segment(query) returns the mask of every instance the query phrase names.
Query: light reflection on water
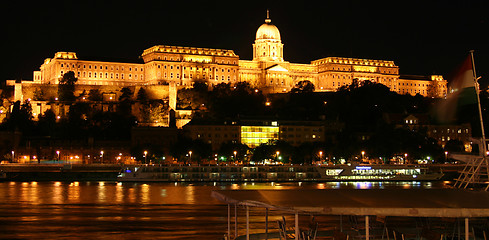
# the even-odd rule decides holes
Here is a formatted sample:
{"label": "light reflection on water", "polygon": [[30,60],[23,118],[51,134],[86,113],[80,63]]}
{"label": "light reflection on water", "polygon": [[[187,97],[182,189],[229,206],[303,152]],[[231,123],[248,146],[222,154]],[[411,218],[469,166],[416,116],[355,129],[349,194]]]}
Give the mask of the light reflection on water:
{"label": "light reflection on water", "polygon": [[58,238],[71,239],[112,239],[116,238],[137,239],[179,239],[183,238],[220,239],[226,230],[227,207],[210,196],[212,190],[227,189],[335,189],[342,188],[361,189],[374,188],[378,189],[399,188],[442,188],[447,187],[448,182],[364,182],[284,183],[280,182],[268,183],[221,183],[217,182],[201,183],[127,183],[105,182],[1,182],[0,187],[0,221],[1,224],[0,239],[18,238],[33,239]]}

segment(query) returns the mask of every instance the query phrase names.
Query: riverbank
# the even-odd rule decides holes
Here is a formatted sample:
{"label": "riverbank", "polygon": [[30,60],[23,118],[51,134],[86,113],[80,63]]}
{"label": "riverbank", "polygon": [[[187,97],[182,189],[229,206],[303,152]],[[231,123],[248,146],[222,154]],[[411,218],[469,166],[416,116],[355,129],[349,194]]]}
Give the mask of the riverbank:
{"label": "riverbank", "polygon": [[122,168],[122,165],[116,164],[2,164],[0,167],[0,171],[6,173],[6,180],[9,181],[116,181],[118,175]]}

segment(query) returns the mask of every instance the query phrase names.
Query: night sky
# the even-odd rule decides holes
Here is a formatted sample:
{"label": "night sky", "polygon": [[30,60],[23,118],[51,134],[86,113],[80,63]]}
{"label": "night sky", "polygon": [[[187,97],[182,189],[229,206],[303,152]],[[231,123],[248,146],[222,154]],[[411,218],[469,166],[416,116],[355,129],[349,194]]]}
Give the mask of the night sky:
{"label": "night sky", "polygon": [[476,67],[479,75],[489,82],[489,5],[487,0],[472,1],[468,0],[452,1],[329,1],[217,1],[140,1],[35,1],[11,1],[2,3],[2,36],[3,70],[0,79],[32,79],[32,71],[38,70],[44,59],[53,57],[56,51],[74,51],[80,59],[89,60],[109,59],[120,61],[140,61],[139,57],[143,50],[157,44],[196,47],[231,49],[243,59],[252,60],[252,46],[257,28],[265,21],[267,8],[273,23],[279,28],[284,46],[284,57],[286,61],[297,63],[308,63],[313,60],[330,56],[393,60],[400,68],[400,73],[418,75],[441,74],[448,77],[463,60],[471,49],[475,50]]}

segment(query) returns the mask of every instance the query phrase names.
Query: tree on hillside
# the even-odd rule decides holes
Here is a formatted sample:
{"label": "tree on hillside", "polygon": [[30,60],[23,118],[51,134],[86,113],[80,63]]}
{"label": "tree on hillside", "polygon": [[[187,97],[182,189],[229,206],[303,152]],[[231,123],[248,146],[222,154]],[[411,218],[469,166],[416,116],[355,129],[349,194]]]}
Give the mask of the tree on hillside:
{"label": "tree on hillside", "polygon": [[442,94],[441,84],[437,81],[431,81],[427,86],[427,97],[432,98],[440,98],[440,97]]}
{"label": "tree on hillside", "polygon": [[75,83],[79,80],[75,77],[75,73],[73,71],[69,71],[62,75],[64,76],[59,80],[58,89],[58,99],[62,101],[74,101],[75,99],[74,90],[75,92]]}
{"label": "tree on hillside", "polygon": [[36,88],[33,93],[33,100],[37,101],[41,101],[46,100],[45,98],[45,94],[43,90],[40,88]]}
{"label": "tree on hillside", "polygon": [[182,109],[205,110],[207,109],[208,99],[208,86],[206,82],[202,80],[194,82],[192,88],[185,88],[178,91],[177,104],[178,108]]}
{"label": "tree on hillside", "polygon": [[9,116],[5,120],[5,127],[10,130],[19,130],[25,133],[30,133],[29,131],[33,126],[33,122],[32,109],[31,105],[29,101],[25,101],[22,105],[20,101],[16,101],[13,105],[12,110]]}
{"label": "tree on hillside", "polygon": [[153,123],[160,123],[160,124],[166,121],[166,116],[168,116],[169,106],[165,102],[161,101],[153,101],[142,104],[141,103],[140,110],[141,118],[142,122]]}
{"label": "tree on hillside", "polygon": [[229,84],[217,84],[209,95],[209,107],[212,114],[216,117],[236,117],[239,115],[258,115],[264,113],[265,103],[265,98],[261,92],[254,90],[248,82],[239,82],[233,87]]}
{"label": "tree on hillside", "polygon": [[136,99],[141,102],[145,102],[149,100],[147,93],[145,89],[141,87],[138,92],[137,94],[137,98]]}
{"label": "tree on hillside", "polygon": [[102,101],[103,99],[103,95],[100,91],[99,89],[90,89],[88,95],[88,99],[91,101]]}
{"label": "tree on hillside", "polygon": [[206,81],[204,80],[196,80],[195,82],[194,80],[193,87],[192,87],[195,91],[200,92],[207,92],[208,90],[208,85]]}
{"label": "tree on hillside", "polygon": [[290,92],[293,93],[301,93],[310,92],[314,92],[315,88],[314,84],[310,81],[308,80],[304,80],[296,83],[296,85],[292,88]]}
{"label": "tree on hillside", "polygon": [[132,103],[133,93],[130,88],[126,87],[125,87],[120,90],[121,94],[118,99],[119,101],[117,111],[124,115],[131,115],[132,113]]}
{"label": "tree on hillside", "polygon": [[120,95],[118,100],[122,102],[125,101],[131,101],[133,96],[133,93],[130,88],[126,87],[122,87],[120,91],[121,95]]}

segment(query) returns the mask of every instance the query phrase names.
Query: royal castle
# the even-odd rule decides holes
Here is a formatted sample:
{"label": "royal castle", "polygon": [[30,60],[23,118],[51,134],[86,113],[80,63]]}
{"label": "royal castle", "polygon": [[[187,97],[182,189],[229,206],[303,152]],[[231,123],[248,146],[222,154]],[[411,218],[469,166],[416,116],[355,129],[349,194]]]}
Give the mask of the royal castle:
{"label": "royal castle", "polygon": [[283,53],[284,45],[281,40],[280,31],[272,22],[267,13],[266,21],[257,29],[255,41],[252,45],[253,49],[253,60],[242,60],[233,50],[159,45],[144,50],[141,56],[142,62],[137,63],[94,61],[79,59],[75,52],[57,52],[53,58],[47,58],[41,66],[39,71],[34,71],[33,81],[16,82],[12,80],[6,81],[10,85],[15,85],[15,100],[26,100],[33,90],[26,91],[26,87],[40,85],[56,85],[66,72],[73,71],[78,79],[77,83],[78,87],[84,86],[88,88],[110,89],[114,95],[120,94],[115,89],[125,87],[152,87],[175,86],[176,89],[191,86],[194,81],[206,81],[211,86],[221,83],[233,83],[245,81],[266,93],[289,92],[298,82],[306,80],[314,84],[316,91],[335,91],[342,86],[350,84],[354,78],[360,81],[367,80],[383,84],[399,94],[421,95],[435,97],[444,97],[448,88],[446,82],[441,75],[405,77],[399,74],[399,67],[393,61],[337,57],[328,57],[312,61],[308,64],[294,63],[286,61]]}

